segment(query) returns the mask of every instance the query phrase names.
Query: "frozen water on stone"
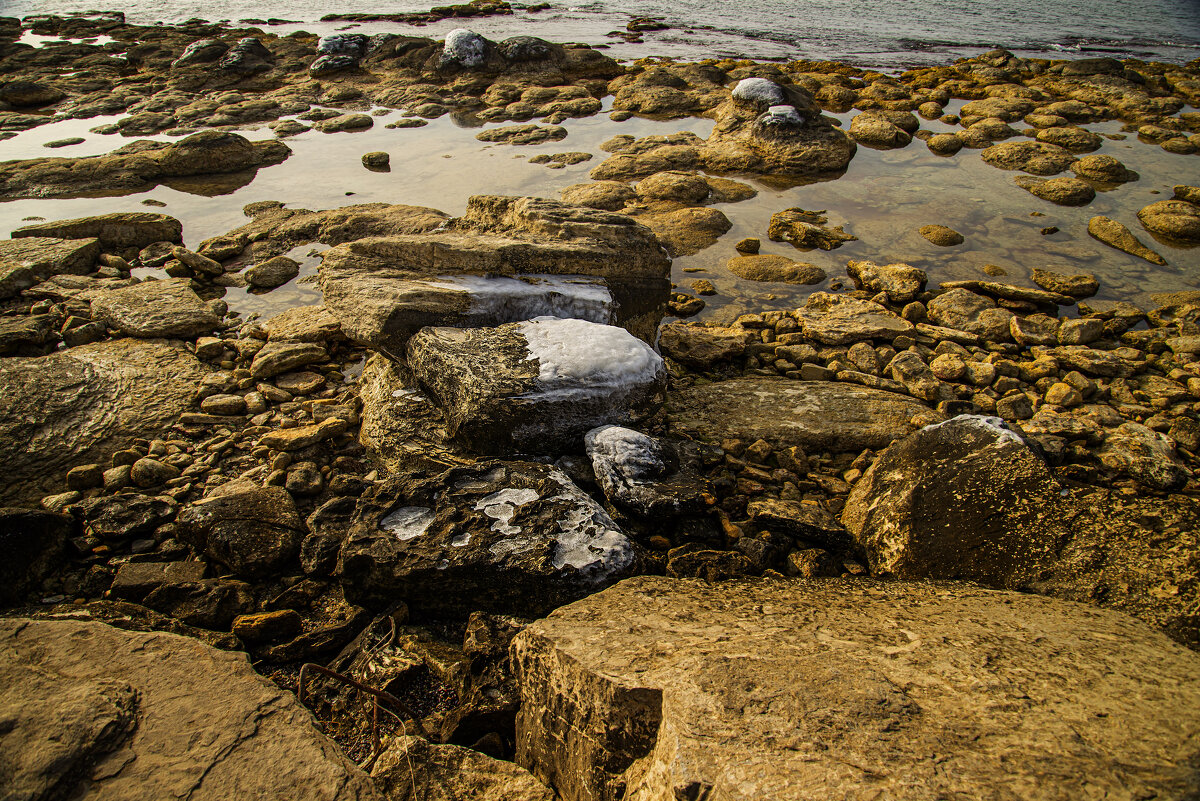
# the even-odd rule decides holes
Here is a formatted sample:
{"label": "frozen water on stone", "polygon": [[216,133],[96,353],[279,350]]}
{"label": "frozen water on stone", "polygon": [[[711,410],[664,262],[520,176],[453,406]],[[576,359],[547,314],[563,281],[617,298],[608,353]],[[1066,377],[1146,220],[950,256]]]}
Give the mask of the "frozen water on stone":
{"label": "frozen water on stone", "polygon": [[443,63],[454,62],[463,67],[473,67],[478,66],[484,62],[485,41],[483,37],[467,29],[459,29],[451,30],[446,36],[442,58]]}
{"label": "frozen water on stone", "polygon": [[412,540],[425,533],[434,519],[434,511],[427,507],[408,506],[394,509],[380,521],[380,528],[396,534],[398,539],[402,541]]}
{"label": "frozen water on stone", "polygon": [[951,423],[963,424],[980,429],[996,437],[998,442],[1010,441],[1025,444],[1024,439],[1015,432],[1007,427],[1003,419],[995,416],[962,414],[946,421],[926,426],[923,430],[932,430]]}
{"label": "frozen water on stone", "polygon": [[563,396],[587,396],[624,390],[651,383],[664,368],[662,358],[648,345],[622,328],[597,324],[583,320],[540,317],[520,324],[520,330],[527,342],[530,357],[539,360],[539,391],[530,395],[542,399]]}
{"label": "frozen water on stone", "polygon": [[589,581],[598,582],[632,565],[636,557],[633,545],[626,535],[622,533],[601,506],[572,482],[570,478],[558,468],[551,468],[550,477],[560,485],[561,491],[556,498],[568,502],[570,510],[559,522],[559,529],[556,535],[557,547],[551,564],[557,569],[569,566],[583,574]]}
{"label": "frozen water on stone", "polygon": [[612,295],[601,279],[583,276],[521,276],[511,277],[447,276],[427,282],[430,287],[466,292],[470,297],[469,315],[485,318],[496,323],[523,321],[542,316],[581,319],[596,323],[609,324],[614,320],[614,305]]}
{"label": "frozen water on stone", "polygon": [[474,507],[476,511],[482,511],[495,521],[492,525],[492,529],[503,534],[509,535],[521,533],[521,527],[510,524],[517,508],[538,499],[539,493],[532,489],[523,489],[505,488],[489,495],[479,500]]}
{"label": "frozen water on stone", "polygon": [[456,547],[464,547],[470,543],[471,537],[470,531],[451,538],[450,545]]}
{"label": "frozen water on stone", "polygon": [[417,397],[421,397],[424,395],[418,390],[403,388],[392,391],[391,396],[393,398]]}
{"label": "frozen water on stone", "polygon": [[597,474],[615,472],[630,480],[651,479],[662,474],[666,468],[661,445],[654,439],[640,432],[620,426],[606,425],[589,431],[585,436],[585,448]]}
{"label": "frozen water on stone", "polygon": [[765,125],[798,126],[804,124],[804,119],[794,107],[790,105],[772,105],[762,117],[760,121]]}
{"label": "frozen water on stone", "polygon": [[785,102],[786,96],[782,88],[774,82],[763,78],[747,78],[740,81],[732,92],[734,98],[760,106],[772,107]]}

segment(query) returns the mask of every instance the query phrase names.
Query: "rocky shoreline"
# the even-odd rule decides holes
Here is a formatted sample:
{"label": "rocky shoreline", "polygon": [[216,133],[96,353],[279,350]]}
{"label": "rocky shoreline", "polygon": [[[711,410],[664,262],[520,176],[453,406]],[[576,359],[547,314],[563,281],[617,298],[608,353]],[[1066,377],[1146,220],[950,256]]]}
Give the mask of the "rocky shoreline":
{"label": "rocky shoreline", "polygon": [[[1085,126],[1112,119],[1189,170],[1200,145],[1200,64],[1019,59],[1001,49],[948,66],[884,75],[830,62],[617,62],[595,49],[522,36],[498,42],[458,29],[441,42],[409,36],[275,34],[208,24],[138,27],[113,16],[0,20],[0,137],[69,119],[122,115],[102,132],[132,140],[105,155],[0,162],[0,199],[133,195],[159,184],[220,196],[293,157],[289,135],[370,129],[380,109],[406,109],[397,129],[449,114],[466,123],[507,122],[478,136],[503,147],[561,141],[566,121],[597,115],[712,119],[712,134],[614,135],[585,183],[562,186],[559,199],[477,193],[462,213],[376,202],[313,211],[277,200],[247,204],[244,224],[198,242],[185,239],[187,220],[148,210],[28,222],[0,245],[0,447],[9,478],[0,488],[0,638],[0,778],[18,798],[130,796],[539,799],[868,797],[1078,797],[1081,779],[1095,793],[1186,799],[1200,787],[1194,739],[1200,663],[1200,289],[1153,294],[1153,307],[1106,299],[1096,275],[1031,265],[1027,282],[994,272],[940,282],[919,264],[850,258],[843,278],[746,237],[729,254],[727,273],[749,283],[822,287],[800,306],[690,321],[717,290],[707,277],[682,285],[672,263],[715,245],[759,187],[837,179],[862,149],[897,150],[918,141],[948,160],[976,151],[1039,202],[1077,207],[1139,179]],[[1121,253],[1163,266],[1200,240],[1200,190],[1192,180],[1124,221],[1096,214],[1085,233]],[[266,293],[298,281],[297,248],[321,247],[314,281],[322,300],[259,318],[230,308],[230,290]],[[793,206],[772,215],[765,240],[828,253],[857,238],[819,211]],[[918,234],[939,249],[962,244],[960,232],[932,223]],[[366,153],[367,169],[404,169],[399,153]],[[72,41],[40,49],[18,42],[24,30]],[[507,3],[474,3],[441,17],[505,12]],[[544,158],[550,168],[592,158],[575,150]],[[256,141],[236,132],[258,124],[276,135]],[[847,129],[829,115],[856,111]]]}

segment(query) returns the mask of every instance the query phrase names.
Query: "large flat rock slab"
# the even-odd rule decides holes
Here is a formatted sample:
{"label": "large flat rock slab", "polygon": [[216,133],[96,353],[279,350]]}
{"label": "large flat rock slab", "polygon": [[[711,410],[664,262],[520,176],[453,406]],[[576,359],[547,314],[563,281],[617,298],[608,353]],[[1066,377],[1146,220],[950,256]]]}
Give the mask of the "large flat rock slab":
{"label": "large flat rock slab", "polygon": [[105,462],[113,452],[129,446],[133,439],[153,437],[176,421],[180,413],[190,408],[198,384],[211,371],[185,350],[159,342],[121,339],[72,348],[46,357],[0,359],[0,461],[5,465],[5,480],[0,486],[0,500],[11,502],[34,499],[49,493],[65,491],[65,474],[71,467],[88,462]]}
{"label": "large flat rock slab", "polygon": [[731,380],[683,389],[668,398],[668,417],[673,430],[710,441],[733,437],[750,441],[761,439],[777,444],[838,452],[881,448],[916,429],[910,422],[916,414],[930,411],[925,405],[907,396],[841,382],[799,381],[767,377],[744,377]]}
{"label": "large flat rock slab", "polygon": [[115,212],[103,215],[27,225],[13,231],[12,238],[33,237],[50,237],[68,239],[97,238],[105,248],[141,248],[155,242],[163,241],[182,243],[182,225],[179,220],[164,214],[148,212]]}
{"label": "large flat rock slab", "polygon": [[30,236],[0,241],[0,262],[7,262],[24,267],[37,276],[44,277],[60,274],[84,275],[92,271],[96,259],[100,252],[100,241],[94,238],[64,239],[47,236]]}
{"label": "large flat rock slab", "polygon": [[278,798],[312,801],[375,801],[380,798],[371,781],[315,726],[311,715],[288,693],[255,673],[244,654],[219,651],[196,640],[171,634],[130,632],[96,622],[0,620],[0,745],[0,769],[6,798],[141,799],[187,798],[191,799]]}
{"label": "large flat rock slab", "polygon": [[517,761],[569,801],[682,799],[1019,799],[1069,801],[1085,797],[1183,799],[1200,792],[1200,657],[1125,615],[1041,597],[947,583],[887,583],[863,580],[792,580],[707,583],[639,576],[557,611],[518,634],[510,650],[523,701],[517,724]]}

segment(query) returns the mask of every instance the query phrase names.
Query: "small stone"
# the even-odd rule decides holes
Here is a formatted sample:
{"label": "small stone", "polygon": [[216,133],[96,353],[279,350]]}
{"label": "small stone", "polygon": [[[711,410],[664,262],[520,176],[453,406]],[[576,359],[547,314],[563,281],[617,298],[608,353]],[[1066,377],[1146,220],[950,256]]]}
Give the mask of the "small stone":
{"label": "small stone", "polygon": [[258,444],[277,450],[290,451],[300,450],[311,446],[342,433],[347,429],[348,425],[345,420],[337,418],[331,418],[319,424],[278,430],[265,435],[260,439]]}
{"label": "small stone", "polygon": [[237,616],[233,619],[232,629],[234,634],[247,643],[276,642],[291,638],[301,631],[303,620],[297,611],[289,609]]}
{"label": "small stone", "polygon": [[1046,391],[1045,398],[1047,404],[1065,407],[1072,407],[1082,403],[1083,399],[1079,391],[1070,385],[1065,383],[1060,382],[1054,384]]}
{"label": "small stone", "polygon": [[716,295],[717,291],[712,282],[707,279],[699,279],[692,282],[692,288],[697,294],[707,296]]}
{"label": "small stone", "polygon": [[389,167],[390,163],[390,157],[388,153],[379,151],[365,153],[362,157],[362,162],[365,167],[373,169],[381,169]]}
{"label": "small stone", "polygon": [[71,469],[66,475],[67,486],[73,490],[84,490],[102,486],[104,482],[104,470],[99,464],[85,464]]}
{"label": "small stone", "polygon": [[1096,318],[1080,318],[1063,321],[1058,333],[1058,341],[1064,345],[1087,345],[1101,338],[1104,333],[1104,321]]}
{"label": "small stone", "polygon": [[217,394],[205,398],[201,403],[201,410],[207,414],[228,415],[239,415],[245,413],[247,409],[246,401],[242,396],[229,394]]}
{"label": "small stone", "polygon": [[735,244],[735,250],[744,255],[749,255],[758,254],[761,246],[759,238],[744,238]]}
{"label": "small stone", "polygon": [[956,246],[962,244],[965,240],[961,234],[943,225],[927,225],[919,228],[920,235],[933,244],[944,247]]}
{"label": "small stone", "polygon": [[274,389],[281,390],[289,396],[281,399],[273,397],[260,386],[259,390],[272,402],[285,402],[293,396],[301,396],[313,393],[325,386],[326,382],[325,377],[317,373],[309,372],[295,372],[274,377]]}
{"label": "small stone", "polygon": [[147,488],[157,486],[180,475],[180,470],[172,465],[147,457],[143,457],[133,464],[130,476],[133,483],[140,487]]}

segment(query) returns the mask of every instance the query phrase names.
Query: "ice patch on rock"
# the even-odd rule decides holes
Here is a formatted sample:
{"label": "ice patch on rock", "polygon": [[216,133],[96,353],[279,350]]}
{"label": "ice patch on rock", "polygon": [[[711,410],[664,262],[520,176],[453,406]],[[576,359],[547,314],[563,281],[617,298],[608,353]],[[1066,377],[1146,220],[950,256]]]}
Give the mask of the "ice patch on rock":
{"label": "ice patch on rock", "polygon": [[951,423],[970,426],[979,429],[996,437],[997,442],[1013,441],[1025,445],[1025,440],[1019,435],[1008,427],[1003,419],[995,416],[962,414],[942,422],[929,425],[920,430],[924,431],[933,430]]}
{"label": "ice patch on rock", "polygon": [[442,277],[426,282],[431,287],[464,292],[470,296],[469,317],[480,319],[491,325],[527,320],[543,316],[580,319],[605,324],[613,323],[615,311],[612,295],[601,279],[583,276],[536,276],[488,277],[467,275]]}
{"label": "ice patch on rock", "polygon": [[454,547],[464,547],[470,543],[471,539],[471,532],[466,532],[453,537],[450,542],[450,545]]}
{"label": "ice patch on rock", "polygon": [[635,562],[636,554],[632,542],[622,533],[600,505],[584,492],[560,469],[552,466],[549,477],[560,485],[561,491],[555,498],[568,502],[570,511],[560,519],[555,537],[557,545],[551,564],[556,569],[569,567],[579,572],[585,580],[595,583],[603,581],[613,574],[626,570]]}
{"label": "ice patch on rock", "polygon": [[511,535],[521,533],[521,528],[511,524],[517,508],[539,499],[539,493],[532,489],[523,489],[505,488],[480,499],[475,505],[474,509],[482,512],[493,519],[492,529],[502,534]]}
{"label": "ice patch on rock", "polygon": [[463,67],[475,67],[481,65],[484,60],[486,41],[483,37],[476,33],[467,29],[455,29],[447,33],[441,58],[441,64],[456,63]]}
{"label": "ice patch on rock", "polygon": [[804,124],[804,118],[792,105],[771,105],[759,120],[761,124],[769,126],[799,126]]}
{"label": "ice patch on rock", "polygon": [[383,518],[379,524],[380,528],[394,533],[400,541],[408,541],[425,534],[435,517],[434,511],[427,507],[406,506],[395,509]]}
{"label": "ice patch on rock", "polygon": [[620,426],[606,425],[589,431],[585,436],[585,448],[599,479],[602,473],[613,473],[612,479],[619,477],[634,480],[650,480],[663,474],[667,469],[662,447],[656,440],[640,432]]}
{"label": "ice patch on rock", "polygon": [[653,383],[664,369],[662,358],[648,345],[622,328],[597,324],[583,320],[541,317],[519,324],[520,331],[526,341],[530,359],[539,361],[538,391],[528,396],[540,400],[592,396],[630,390]]}
{"label": "ice patch on rock", "polygon": [[776,83],[770,80],[762,78],[747,78],[740,81],[733,90],[732,94],[735,99],[754,104],[760,107],[770,107],[777,106],[785,102],[786,95],[783,89]]}

